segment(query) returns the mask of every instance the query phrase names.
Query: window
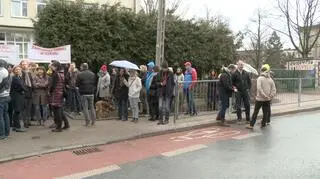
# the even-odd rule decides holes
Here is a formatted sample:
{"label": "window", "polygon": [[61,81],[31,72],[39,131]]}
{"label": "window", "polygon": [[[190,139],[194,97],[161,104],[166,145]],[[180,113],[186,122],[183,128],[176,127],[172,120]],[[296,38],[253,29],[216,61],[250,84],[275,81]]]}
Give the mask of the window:
{"label": "window", "polygon": [[17,17],[27,17],[28,15],[28,0],[11,0],[11,15]]}
{"label": "window", "polygon": [[0,32],[0,44],[13,45],[18,45],[19,47],[19,57],[22,58],[27,58],[28,48],[28,44],[31,43],[30,36],[30,34],[26,33],[18,33],[4,32]]}
{"label": "window", "polygon": [[2,16],[2,10],[3,12],[2,8],[3,4],[2,6],[3,2],[2,1],[4,0],[0,0],[0,16]]}
{"label": "window", "polygon": [[37,0],[36,6],[37,10],[37,14],[39,14],[45,7],[47,3],[47,0]]}

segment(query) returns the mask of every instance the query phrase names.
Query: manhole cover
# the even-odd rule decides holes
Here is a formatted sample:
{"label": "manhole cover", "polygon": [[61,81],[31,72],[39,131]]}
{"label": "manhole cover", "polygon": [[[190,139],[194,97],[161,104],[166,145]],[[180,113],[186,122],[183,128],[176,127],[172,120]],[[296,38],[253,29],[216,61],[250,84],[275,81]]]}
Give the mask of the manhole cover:
{"label": "manhole cover", "polygon": [[83,148],[72,151],[73,154],[78,155],[84,155],[93,153],[97,152],[101,152],[102,150],[96,147],[91,147],[89,148]]}
{"label": "manhole cover", "polygon": [[31,138],[32,140],[36,139],[40,139],[40,136],[32,136]]}

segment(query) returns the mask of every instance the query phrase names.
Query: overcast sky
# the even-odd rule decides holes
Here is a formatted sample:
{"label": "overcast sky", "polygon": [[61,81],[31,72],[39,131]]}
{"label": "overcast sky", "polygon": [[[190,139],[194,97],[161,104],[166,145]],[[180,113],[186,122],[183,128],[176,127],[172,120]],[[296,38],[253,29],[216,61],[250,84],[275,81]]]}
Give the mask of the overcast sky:
{"label": "overcast sky", "polygon": [[[206,6],[210,11],[211,16],[220,15],[227,19],[232,30],[235,32],[246,29],[246,27],[254,28],[256,23],[251,22],[250,19],[255,18],[259,8],[263,10],[264,12],[273,14],[277,12],[276,5],[277,0],[182,0],[182,3],[178,11],[180,15],[189,18],[195,17],[195,18],[199,17],[202,18],[206,17]],[[287,48],[291,46],[290,42],[285,36],[281,36],[283,42]]]}

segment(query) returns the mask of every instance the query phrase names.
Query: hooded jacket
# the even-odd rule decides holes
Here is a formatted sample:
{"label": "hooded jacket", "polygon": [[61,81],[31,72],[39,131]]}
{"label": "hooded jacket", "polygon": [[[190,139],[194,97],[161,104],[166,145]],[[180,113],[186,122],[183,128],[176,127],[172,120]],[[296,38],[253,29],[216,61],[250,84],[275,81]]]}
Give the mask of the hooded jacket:
{"label": "hooded jacket", "polygon": [[265,72],[262,72],[260,76],[258,77],[257,82],[257,90],[256,101],[270,101],[276,94],[276,89],[275,84],[271,77],[270,77],[269,73]]}

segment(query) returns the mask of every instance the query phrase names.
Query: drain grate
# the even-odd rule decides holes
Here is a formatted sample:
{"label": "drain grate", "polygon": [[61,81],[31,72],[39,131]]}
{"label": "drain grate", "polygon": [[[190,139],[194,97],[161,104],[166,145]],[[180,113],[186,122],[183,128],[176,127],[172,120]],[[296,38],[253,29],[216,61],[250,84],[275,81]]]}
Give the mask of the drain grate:
{"label": "drain grate", "polygon": [[83,148],[75,150],[72,151],[73,154],[78,155],[84,155],[93,153],[97,152],[101,152],[102,150],[96,147],[92,147],[88,148]]}
{"label": "drain grate", "polygon": [[32,136],[31,138],[32,140],[39,139],[40,139],[40,136]]}

